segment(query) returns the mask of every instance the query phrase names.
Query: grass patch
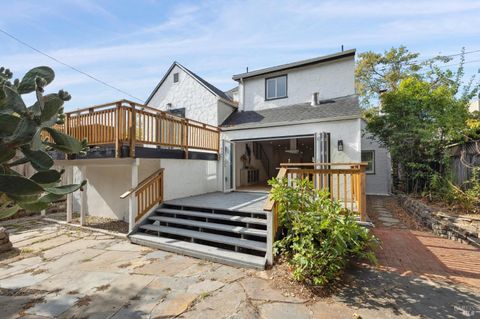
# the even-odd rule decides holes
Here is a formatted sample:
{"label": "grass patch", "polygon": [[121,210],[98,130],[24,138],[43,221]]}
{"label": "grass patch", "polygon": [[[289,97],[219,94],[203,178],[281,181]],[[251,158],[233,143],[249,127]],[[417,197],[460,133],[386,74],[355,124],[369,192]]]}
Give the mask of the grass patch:
{"label": "grass patch", "polygon": [[33,253],[36,251],[30,248],[22,248],[20,252],[22,254],[28,254]]}
{"label": "grass patch", "polygon": [[86,296],[80,298],[76,301],[75,306],[79,307],[84,306],[88,306],[91,302],[92,300],[90,296],[86,295]]}
{"label": "grass patch", "polygon": [[100,286],[95,288],[97,292],[98,291],[103,291],[107,290],[110,286],[110,284],[104,284],[106,285],[102,285]]}

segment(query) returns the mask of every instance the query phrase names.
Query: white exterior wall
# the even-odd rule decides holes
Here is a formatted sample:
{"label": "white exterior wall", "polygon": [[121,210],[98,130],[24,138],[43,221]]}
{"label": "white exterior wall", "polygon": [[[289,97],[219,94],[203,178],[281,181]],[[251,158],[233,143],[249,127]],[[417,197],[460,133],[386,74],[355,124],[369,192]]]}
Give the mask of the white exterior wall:
{"label": "white exterior wall", "polygon": [[[244,79],[244,84],[240,83],[239,93],[240,101],[240,109],[249,110],[259,110],[301,103],[310,102],[313,93],[318,91],[320,100],[345,96],[355,94],[354,75],[354,69],[355,65],[353,56],[343,59],[311,66],[278,72],[251,78]],[[284,75],[287,74],[287,98],[278,99],[269,101],[265,101],[265,79],[279,75]]]}
{"label": "white exterior wall", "polygon": [[[379,143],[375,140],[370,139],[371,134],[366,133],[362,138],[362,150],[374,151],[375,155],[375,172],[372,174],[367,174],[366,181],[367,185],[366,192],[369,195],[386,195],[390,194],[391,184],[391,162],[390,155],[387,149],[381,147]],[[365,127],[365,124],[362,120],[362,131]]]}
{"label": "white exterior wall", "polygon": [[[190,119],[217,126],[219,121],[217,113],[217,97],[208,90],[195,79],[187,73],[177,66],[175,66],[164,81],[150,101],[147,105],[166,111],[168,102],[172,104],[172,108],[185,108],[185,117]],[[179,81],[173,84],[173,73],[179,73]]]}
{"label": "white exterior wall", "polygon": [[[87,204],[87,215],[123,220],[128,221],[128,199],[120,199],[120,195],[131,188],[131,164],[133,160],[113,159],[103,159],[101,160],[82,160],[74,163],[74,183],[79,183],[81,179],[78,163],[85,164],[87,184],[86,188]],[[217,191],[221,184],[218,177],[218,161],[171,159],[139,159],[138,173],[140,182],[162,166],[164,170],[164,199],[167,200]],[[74,192],[73,197],[73,212],[80,212],[80,192]],[[57,161],[56,165],[60,166],[71,165],[72,161]]]}
{"label": "white exterior wall", "polygon": [[[360,162],[361,156],[360,150],[361,148],[361,119],[351,119],[345,120],[322,122],[298,124],[291,124],[283,126],[267,127],[263,127],[239,130],[231,130],[222,132],[222,138],[229,140],[242,140],[278,137],[283,137],[305,135],[312,135],[318,132],[329,132],[331,136],[330,140],[331,146],[331,162]],[[344,147],[344,151],[338,152],[337,145],[338,140],[343,140]]]}
{"label": "white exterior wall", "polygon": [[164,194],[165,200],[168,200],[212,192],[219,190],[217,164],[218,166],[218,161],[194,160],[161,159],[161,165],[165,168],[164,173]]}
{"label": "white exterior wall", "polygon": [[231,106],[220,100],[218,100],[218,121],[218,125],[221,125],[225,120],[236,108]]}

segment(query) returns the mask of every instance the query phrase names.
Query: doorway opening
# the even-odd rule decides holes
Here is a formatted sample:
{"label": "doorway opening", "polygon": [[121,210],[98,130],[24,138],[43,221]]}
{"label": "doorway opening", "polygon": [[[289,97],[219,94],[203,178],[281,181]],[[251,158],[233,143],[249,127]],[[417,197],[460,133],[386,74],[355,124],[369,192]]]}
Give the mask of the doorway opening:
{"label": "doorway opening", "polygon": [[267,182],[270,179],[277,176],[279,167],[281,163],[310,163],[315,161],[315,156],[314,135],[309,136],[249,140],[235,141],[235,160],[235,186],[236,190],[243,191],[270,192],[270,187]]}

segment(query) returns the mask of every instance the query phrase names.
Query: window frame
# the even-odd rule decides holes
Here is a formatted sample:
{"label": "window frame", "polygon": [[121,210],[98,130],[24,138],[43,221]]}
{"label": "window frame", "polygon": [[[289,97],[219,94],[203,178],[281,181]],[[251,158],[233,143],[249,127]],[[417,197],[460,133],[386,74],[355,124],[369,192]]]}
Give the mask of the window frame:
{"label": "window frame", "polygon": [[[271,77],[265,78],[265,91],[264,98],[265,96],[265,101],[268,101],[282,99],[288,98],[288,74],[282,74],[284,75],[279,75]],[[268,98],[268,85],[267,87],[268,80],[270,80],[275,79],[283,77],[285,78],[285,96],[278,97],[278,96],[272,98]],[[277,86],[276,84],[275,89],[277,92]]]}
{"label": "window frame", "polygon": [[179,81],[179,72],[175,72],[174,74],[173,72],[173,83],[178,83]]}
{"label": "window frame", "polygon": [[[372,170],[365,169],[365,173],[369,175],[372,175],[376,174],[376,163],[375,150],[362,150],[361,153],[368,152],[372,154],[372,161],[371,159],[372,165]],[[364,162],[363,159],[362,162]]]}

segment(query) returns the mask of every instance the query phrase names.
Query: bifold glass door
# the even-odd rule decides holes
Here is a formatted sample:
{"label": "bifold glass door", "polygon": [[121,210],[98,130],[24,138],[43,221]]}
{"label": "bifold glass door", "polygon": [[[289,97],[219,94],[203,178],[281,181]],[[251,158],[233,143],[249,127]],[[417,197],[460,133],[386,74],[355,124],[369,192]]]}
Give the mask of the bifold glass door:
{"label": "bifold glass door", "polygon": [[223,192],[229,192],[234,190],[234,143],[223,139]]}

